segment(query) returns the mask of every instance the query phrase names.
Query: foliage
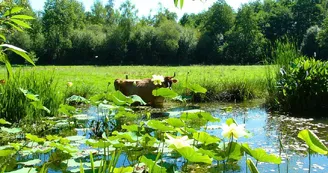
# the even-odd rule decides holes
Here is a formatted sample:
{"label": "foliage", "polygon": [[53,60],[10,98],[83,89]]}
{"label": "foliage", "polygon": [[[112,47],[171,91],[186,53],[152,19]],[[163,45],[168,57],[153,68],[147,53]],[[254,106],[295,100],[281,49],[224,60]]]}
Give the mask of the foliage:
{"label": "foliage", "polygon": [[[17,71],[14,76],[10,79],[6,81],[6,84],[0,87],[0,117],[12,122],[18,122],[25,118],[35,121],[37,119],[41,117],[48,116],[53,116],[57,114],[57,110],[62,102],[63,101],[62,96],[57,90],[58,84],[55,80],[54,75],[50,73],[38,72],[32,70],[32,71],[25,73]],[[19,88],[28,89],[23,92]],[[49,108],[50,112],[47,110]]]}

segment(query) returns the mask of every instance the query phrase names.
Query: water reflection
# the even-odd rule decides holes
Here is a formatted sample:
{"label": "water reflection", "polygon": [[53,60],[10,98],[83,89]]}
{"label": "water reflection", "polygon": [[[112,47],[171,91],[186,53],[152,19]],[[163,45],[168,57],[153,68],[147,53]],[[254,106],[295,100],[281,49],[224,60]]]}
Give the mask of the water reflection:
{"label": "water reflection", "polygon": [[[310,119],[290,117],[282,115],[276,115],[268,113],[265,109],[260,107],[248,108],[241,107],[234,109],[230,112],[226,112],[221,109],[211,107],[204,110],[211,112],[216,117],[221,119],[221,123],[217,124],[210,124],[213,125],[218,125],[223,123],[227,118],[234,118],[238,124],[246,124],[246,129],[252,133],[251,137],[247,139],[243,138],[239,139],[238,142],[247,142],[252,148],[256,148],[260,147],[264,149],[269,153],[273,153],[282,157],[283,161],[280,166],[271,164],[259,163],[258,168],[261,172],[308,172],[308,158],[306,145],[300,140],[297,137],[298,132],[304,129],[310,129],[321,139],[325,140],[327,146],[328,137],[327,133],[328,127],[328,123],[327,119]],[[324,156],[314,154],[311,158],[312,167],[311,168],[312,172],[328,172],[328,158]],[[221,129],[211,129],[207,131],[214,135],[221,136]],[[240,172],[246,172],[245,162],[245,158],[239,162],[241,167]],[[280,148],[279,138],[281,141],[284,148]]]}

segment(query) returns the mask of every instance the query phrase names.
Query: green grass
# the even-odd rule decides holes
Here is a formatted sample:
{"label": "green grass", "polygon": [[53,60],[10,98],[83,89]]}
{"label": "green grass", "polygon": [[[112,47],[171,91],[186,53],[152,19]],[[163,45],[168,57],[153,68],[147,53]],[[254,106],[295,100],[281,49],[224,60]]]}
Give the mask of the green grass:
{"label": "green grass", "polygon": [[[173,89],[181,95],[185,91],[181,85],[186,81],[188,72],[189,72],[188,81],[192,83],[196,83],[208,89],[208,95],[197,96],[198,101],[212,101],[214,100],[229,101],[239,100],[240,96],[242,100],[254,98],[263,98],[267,95],[266,88],[266,66],[172,66],[104,66],[38,66],[36,67],[25,67],[22,69],[28,71],[32,69],[41,72],[50,73],[54,72],[58,82],[60,90],[64,91],[68,95],[75,94],[87,97],[95,93],[103,92],[107,90],[114,90],[113,83],[116,78],[125,78],[125,74],[128,74],[129,79],[150,78],[153,74],[157,74],[165,76],[172,76],[175,71],[176,73],[176,78],[180,81],[172,87]],[[3,67],[0,70],[0,79],[5,77],[5,71]],[[73,82],[73,86],[67,92],[67,82]],[[235,97],[236,94],[242,95]],[[14,70],[18,70],[17,66]],[[111,84],[108,86],[109,81]]]}

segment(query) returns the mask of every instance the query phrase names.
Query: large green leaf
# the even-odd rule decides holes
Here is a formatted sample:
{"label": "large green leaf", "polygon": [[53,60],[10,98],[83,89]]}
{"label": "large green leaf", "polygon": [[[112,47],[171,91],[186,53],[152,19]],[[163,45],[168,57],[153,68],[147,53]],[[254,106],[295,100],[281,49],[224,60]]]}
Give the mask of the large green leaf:
{"label": "large green leaf", "polygon": [[36,19],[34,17],[26,15],[15,15],[11,16],[11,19],[22,19],[29,20]]}
{"label": "large green leaf", "polygon": [[136,95],[130,95],[132,96],[128,96],[134,101],[132,102],[138,102],[142,105],[146,105],[148,103],[144,102],[144,101],[140,96]]}
{"label": "large green leaf", "polygon": [[6,157],[15,153],[17,151],[11,150],[0,150],[0,157]]}
{"label": "large green leaf", "polygon": [[168,124],[174,127],[185,127],[186,126],[184,122],[180,119],[176,118],[169,118],[165,120]]}
{"label": "large green leaf", "polygon": [[114,103],[119,106],[128,105],[132,104],[134,102],[132,98],[126,96],[122,93],[120,91],[116,91],[109,96]]}
{"label": "large green leaf", "polygon": [[3,15],[4,16],[8,16],[8,15],[17,13],[21,12],[24,8],[25,7],[16,6],[6,11]]}
{"label": "large green leaf", "polygon": [[137,141],[138,138],[137,137],[135,133],[133,132],[119,132],[115,131],[111,134],[116,135],[117,138],[120,139],[125,139],[130,142],[134,142]]}
{"label": "large green leaf", "polygon": [[86,144],[95,148],[106,148],[112,145],[111,142],[102,140],[97,141],[92,139],[89,140],[88,141],[87,139]]}
{"label": "large green leaf", "polygon": [[118,168],[114,168],[114,173],[132,173],[134,169],[133,167],[122,167]]}
{"label": "large green leaf", "polygon": [[1,127],[1,131],[2,131],[13,134],[18,133],[19,133],[23,130],[20,128],[11,128]]}
{"label": "large green leaf", "polygon": [[299,132],[298,137],[303,140],[304,140],[311,150],[320,154],[324,154],[324,155],[328,154],[328,150],[327,148],[314,133],[310,130],[307,130],[307,129]]}
{"label": "large green leaf", "polygon": [[166,168],[160,166],[152,160],[147,158],[144,156],[142,156],[140,160],[140,162],[145,163],[149,170],[149,172],[156,173],[166,173]]}
{"label": "large green leaf", "polygon": [[256,159],[257,161],[262,162],[277,164],[280,164],[281,162],[281,158],[273,154],[267,154],[265,150],[261,148],[255,149],[254,150],[249,147],[247,143],[243,143],[245,144],[242,144],[242,147],[245,152]]}
{"label": "large green leaf", "polygon": [[29,24],[24,22],[25,21],[23,21],[16,19],[10,19],[10,21],[11,21],[17,25],[24,28],[31,28]]}
{"label": "large green leaf", "polygon": [[27,55],[25,50],[22,49],[12,45],[8,44],[1,44],[0,47],[5,47],[9,50],[12,51],[18,55],[22,57],[27,61],[33,65],[35,65],[32,59]]}
{"label": "large green leaf", "polygon": [[247,165],[251,173],[259,173],[258,169],[257,168],[251,159],[247,159],[246,163],[247,161]]}
{"label": "large green leaf", "polygon": [[184,0],[180,0],[180,8],[182,9],[184,2]]}
{"label": "large green leaf", "polygon": [[202,87],[198,84],[194,84],[188,83],[183,85],[185,86],[183,87],[187,88],[196,93],[202,93],[204,94],[208,91],[206,89]]}
{"label": "large green leaf", "polygon": [[198,112],[183,112],[180,118],[186,120],[201,120],[201,119],[211,122],[218,122],[221,120],[219,119],[214,117],[209,113],[204,111],[200,111]]}
{"label": "large green leaf", "polygon": [[46,140],[43,138],[39,138],[38,136],[27,133],[26,136],[26,138],[34,142],[40,143],[44,143]]}
{"label": "large green leaf", "polygon": [[186,159],[191,162],[202,163],[212,164],[212,161],[208,155],[204,155],[201,153],[196,151],[194,148],[190,147],[183,147],[181,148],[175,148],[176,151],[180,154]]}
{"label": "large green leaf", "polygon": [[242,147],[239,143],[233,142],[229,142],[227,146],[225,148],[225,156],[230,159],[236,160],[240,160],[242,157],[243,156]]}
{"label": "large green leaf", "polygon": [[209,135],[207,132],[195,132],[197,133],[193,133],[193,138],[200,142],[201,142],[206,145],[207,145],[219,142],[220,140],[220,139],[214,136]]}
{"label": "large green leaf", "polygon": [[0,38],[4,40],[2,41],[6,41],[6,37],[2,34],[0,34]]}
{"label": "large green leaf", "polygon": [[178,96],[178,94],[172,90],[168,88],[159,88],[154,90],[153,89],[152,94],[155,96],[161,96],[167,98],[174,98]]}
{"label": "large green leaf", "polygon": [[18,163],[26,166],[33,166],[40,163],[42,161],[39,159],[33,159],[35,160],[31,160],[24,162],[20,162]]}
{"label": "large green leaf", "polygon": [[174,131],[174,128],[163,123],[163,122],[156,120],[150,120],[146,123],[147,125],[147,126],[153,129],[159,130],[163,132],[167,132]]}
{"label": "large green leaf", "polygon": [[5,125],[5,124],[10,125],[11,123],[6,121],[5,119],[0,119],[0,124]]}
{"label": "large green leaf", "polygon": [[68,116],[71,116],[76,112],[76,108],[72,106],[64,104],[61,104],[59,107],[58,112],[61,113],[62,113]]}

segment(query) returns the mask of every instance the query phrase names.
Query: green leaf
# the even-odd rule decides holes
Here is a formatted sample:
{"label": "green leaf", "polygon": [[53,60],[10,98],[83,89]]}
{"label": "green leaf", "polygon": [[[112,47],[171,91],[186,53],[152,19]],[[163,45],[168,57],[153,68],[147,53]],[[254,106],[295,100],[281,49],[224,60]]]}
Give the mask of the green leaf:
{"label": "green leaf", "polygon": [[180,0],[180,8],[182,9],[184,2],[184,0]]}
{"label": "green leaf", "polygon": [[146,123],[147,125],[147,126],[153,129],[162,131],[163,132],[169,132],[174,131],[174,128],[163,123],[163,122],[156,120],[150,120]]}
{"label": "green leaf", "polygon": [[19,133],[23,130],[20,128],[11,128],[1,127],[1,130],[5,132],[13,134],[18,133]]}
{"label": "green leaf", "polygon": [[147,164],[145,165],[150,169],[148,170],[153,170],[148,172],[161,173],[166,173],[166,168],[164,167],[159,166],[159,165],[152,160],[147,158],[144,156],[142,156],[140,160],[140,162]]}
{"label": "green leaf", "polygon": [[34,17],[26,15],[15,15],[11,16],[11,19],[22,19],[29,20],[36,19]]}
{"label": "green leaf", "polygon": [[306,142],[306,143],[312,151],[316,152],[320,154],[324,154],[324,155],[328,154],[328,150],[327,148],[314,133],[310,130],[306,129],[307,130],[301,130],[303,131],[299,132],[298,137],[299,138]]}
{"label": "green leaf", "polygon": [[198,133],[193,133],[193,138],[198,141],[204,143],[206,145],[207,145],[219,142],[220,140],[220,139],[214,136],[209,135],[207,132],[196,132]]}
{"label": "green leaf", "polygon": [[134,142],[137,141],[137,137],[135,133],[133,132],[119,132],[115,131],[111,134],[116,135],[117,138],[121,139],[125,139],[130,142]]}
{"label": "green leaf", "polygon": [[224,156],[217,155],[214,151],[208,150],[206,150],[202,148],[201,148],[197,151],[203,154],[207,155],[214,159],[218,161],[222,161],[226,159]]}
{"label": "green leaf", "polygon": [[202,153],[198,152],[196,152],[194,148],[190,147],[183,147],[181,148],[175,148],[176,151],[180,154],[186,159],[191,162],[202,163],[212,164],[212,160],[210,159],[208,155],[203,155]]}
{"label": "green leaf", "polygon": [[2,40],[5,41],[6,41],[6,37],[4,35],[0,34],[0,38],[4,39]]}
{"label": "green leaf", "polygon": [[40,143],[44,143],[46,140],[43,138],[39,138],[38,136],[27,133],[26,136],[26,138],[34,142]]}
{"label": "green leaf", "polygon": [[226,124],[229,126],[234,123],[234,124],[238,125],[236,121],[232,118],[230,118],[226,120]]}
{"label": "green leaf", "polygon": [[23,30],[19,27],[9,22],[4,22],[4,23],[9,25],[17,30],[21,32],[23,32]]}
{"label": "green leaf", "polygon": [[[13,171],[7,172],[5,173],[37,173],[36,169],[34,168],[24,168],[26,167]],[[39,173],[44,173],[46,172],[41,170]],[[46,165],[45,163],[44,165]]]}
{"label": "green leaf", "polygon": [[160,89],[156,89],[152,91],[152,94],[155,96],[161,96],[167,98],[174,98],[178,96],[178,94],[172,90],[168,88],[158,88]]}
{"label": "green leaf", "polygon": [[111,142],[102,140],[97,141],[95,140],[87,140],[86,143],[88,145],[95,148],[106,148],[110,146],[111,146]]}
{"label": "green leaf", "polygon": [[193,84],[189,83],[188,84],[184,84],[184,87],[187,88],[196,93],[202,93],[204,94],[208,91],[206,89],[197,84]]}
{"label": "green leaf", "polygon": [[11,125],[11,123],[6,121],[5,119],[0,119],[0,124],[4,125],[7,124],[7,125]]}
{"label": "green leaf", "polygon": [[174,0],[174,3],[177,8],[178,5],[178,0]]}
{"label": "green leaf", "polygon": [[144,101],[140,96],[136,95],[130,95],[132,96],[128,96],[133,100],[133,103],[138,102],[142,105],[146,105],[148,103],[144,102]]}
{"label": "green leaf", "polygon": [[247,165],[251,173],[259,173],[258,169],[257,168],[251,159],[247,159],[246,163],[247,161]]}
{"label": "green leaf", "polygon": [[22,49],[12,45],[8,44],[1,44],[0,47],[5,47],[9,50],[12,51],[18,55],[22,57],[27,61],[33,65],[35,66],[35,65],[31,58],[27,55],[25,50]]}
{"label": "green leaf", "polygon": [[120,91],[116,91],[110,95],[109,96],[112,101],[117,105],[119,106],[128,105],[132,104],[133,102],[132,98],[126,96],[122,93]]}
{"label": "green leaf", "polygon": [[76,111],[76,108],[72,106],[65,104],[61,104],[59,107],[58,112],[64,114],[68,116],[72,116]]}
{"label": "green leaf", "polygon": [[90,160],[91,168],[93,172],[94,173],[95,173],[95,167],[94,160],[92,152],[90,152]]}
{"label": "green leaf", "polygon": [[0,150],[0,157],[6,157],[11,155],[15,153],[17,151],[11,150]]}
{"label": "green leaf", "polygon": [[256,149],[252,150],[248,145],[249,144],[245,143],[241,145],[243,146],[242,147],[245,152],[256,159],[257,161],[262,162],[277,164],[280,164],[281,162],[281,158],[273,154],[267,154],[265,150],[261,148]]}
{"label": "green leaf", "polygon": [[225,147],[225,154],[226,158],[227,158],[235,160],[240,160],[242,157],[243,156],[242,147],[241,145],[235,142],[229,142],[228,146]]}
{"label": "green leaf", "polygon": [[185,124],[181,119],[175,118],[169,118],[165,120],[168,124],[174,127],[184,127],[185,125]]}
{"label": "green leaf", "polygon": [[17,25],[25,28],[31,28],[29,24],[28,24],[23,21],[16,19],[11,19],[9,20],[13,22]]}
{"label": "green leaf", "polygon": [[134,124],[132,125],[122,125],[122,129],[126,129],[127,131],[134,132],[138,132],[139,130],[139,126]]}
{"label": "green leaf", "polygon": [[17,7],[13,7],[13,8],[6,11],[3,16],[7,16],[11,14],[18,13],[24,9],[24,7],[16,6]]}
{"label": "green leaf", "polygon": [[39,159],[33,159],[35,160],[31,160],[24,162],[17,162],[20,164],[27,166],[33,166],[40,163],[42,161]]}
{"label": "green leaf", "polygon": [[134,169],[133,167],[119,167],[121,168],[116,168],[114,169],[114,173],[132,173]]}
{"label": "green leaf", "polygon": [[215,118],[209,113],[204,111],[201,111],[197,112],[183,112],[181,116],[180,117],[181,119],[188,120],[202,120],[200,119],[205,120],[211,122],[218,122],[221,120],[216,118]]}

